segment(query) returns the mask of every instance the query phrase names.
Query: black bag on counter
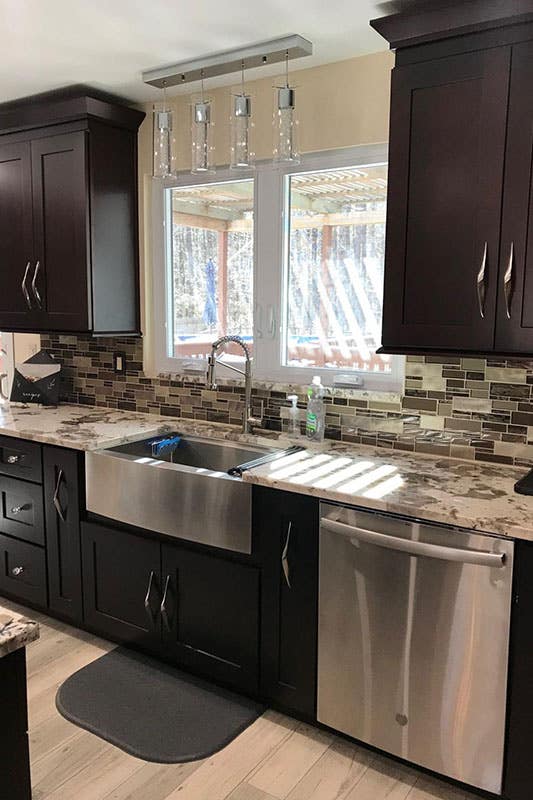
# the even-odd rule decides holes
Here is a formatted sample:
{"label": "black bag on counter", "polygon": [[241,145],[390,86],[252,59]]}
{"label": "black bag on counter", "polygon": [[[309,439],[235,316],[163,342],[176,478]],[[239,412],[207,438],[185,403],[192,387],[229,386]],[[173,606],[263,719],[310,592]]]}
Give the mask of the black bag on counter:
{"label": "black bag on counter", "polygon": [[45,405],[58,405],[61,370],[61,364],[45,351],[41,350],[22,363],[15,364],[15,368],[10,400],[19,403],[35,403]]}

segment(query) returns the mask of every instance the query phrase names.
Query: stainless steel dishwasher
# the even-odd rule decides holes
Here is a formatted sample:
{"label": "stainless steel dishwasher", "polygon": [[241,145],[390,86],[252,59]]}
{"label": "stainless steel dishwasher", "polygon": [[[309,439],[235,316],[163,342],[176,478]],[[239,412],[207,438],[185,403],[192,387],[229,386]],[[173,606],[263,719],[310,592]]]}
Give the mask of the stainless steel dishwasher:
{"label": "stainless steel dishwasher", "polygon": [[514,542],[410,520],[322,503],[320,534],[318,700],[318,721],[378,748],[452,778],[495,793],[501,792],[504,747],[508,654]]}

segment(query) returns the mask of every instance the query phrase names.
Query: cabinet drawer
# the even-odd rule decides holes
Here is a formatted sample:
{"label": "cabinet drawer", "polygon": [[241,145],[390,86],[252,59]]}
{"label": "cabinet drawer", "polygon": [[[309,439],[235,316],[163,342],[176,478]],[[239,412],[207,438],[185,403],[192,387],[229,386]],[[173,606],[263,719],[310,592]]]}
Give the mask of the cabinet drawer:
{"label": "cabinet drawer", "polygon": [[45,545],[43,502],[42,489],[40,485],[0,475],[0,532],[36,544]]}
{"label": "cabinet drawer", "polygon": [[47,598],[45,549],[0,535],[0,592],[8,594],[20,600],[26,600],[37,605],[45,606]]}
{"label": "cabinet drawer", "polygon": [[36,482],[42,482],[42,470],[41,445],[37,443],[23,440],[12,437],[0,436],[0,473],[10,476],[24,479]]}

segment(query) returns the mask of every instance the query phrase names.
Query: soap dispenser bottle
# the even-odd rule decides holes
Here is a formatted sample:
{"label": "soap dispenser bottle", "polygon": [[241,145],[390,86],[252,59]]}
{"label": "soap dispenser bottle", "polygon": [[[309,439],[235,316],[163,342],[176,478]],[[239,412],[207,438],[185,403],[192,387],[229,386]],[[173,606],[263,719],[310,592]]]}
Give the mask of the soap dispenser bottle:
{"label": "soap dispenser bottle", "polygon": [[295,437],[300,435],[300,414],[297,405],[298,399],[298,395],[289,395],[287,398],[292,404],[289,409],[288,428],[288,435]]}

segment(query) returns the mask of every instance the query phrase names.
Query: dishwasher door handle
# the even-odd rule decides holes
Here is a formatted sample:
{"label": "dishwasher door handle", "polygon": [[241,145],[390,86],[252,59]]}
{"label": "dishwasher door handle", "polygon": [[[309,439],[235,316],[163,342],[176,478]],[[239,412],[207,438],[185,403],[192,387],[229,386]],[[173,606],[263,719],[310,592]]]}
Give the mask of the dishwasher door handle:
{"label": "dishwasher door handle", "polygon": [[485,551],[469,550],[404,539],[370,530],[353,526],[326,518],[321,518],[321,528],[336,533],[349,537],[354,545],[361,541],[367,543],[417,556],[424,556],[449,561],[488,567],[503,567],[505,563],[505,554],[495,553]]}

